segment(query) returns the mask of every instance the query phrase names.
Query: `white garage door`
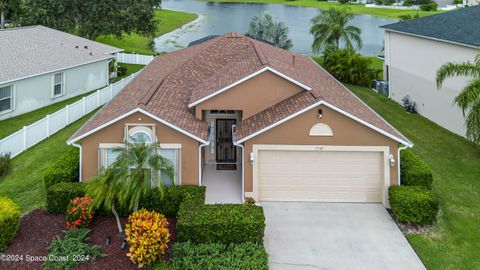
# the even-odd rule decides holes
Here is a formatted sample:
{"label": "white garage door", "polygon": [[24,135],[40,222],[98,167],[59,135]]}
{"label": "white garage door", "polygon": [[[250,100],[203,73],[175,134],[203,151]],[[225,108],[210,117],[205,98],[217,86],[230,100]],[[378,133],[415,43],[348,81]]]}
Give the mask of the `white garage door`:
{"label": "white garage door", "polygon": [[314,201],[337,202],[382,202],[382,196],[384,184],[383,158],[383,152],[349,152],[341,151],[335,152],[319,151],[311,151],[259,150],[258,171],[259,200],[264,201]]}

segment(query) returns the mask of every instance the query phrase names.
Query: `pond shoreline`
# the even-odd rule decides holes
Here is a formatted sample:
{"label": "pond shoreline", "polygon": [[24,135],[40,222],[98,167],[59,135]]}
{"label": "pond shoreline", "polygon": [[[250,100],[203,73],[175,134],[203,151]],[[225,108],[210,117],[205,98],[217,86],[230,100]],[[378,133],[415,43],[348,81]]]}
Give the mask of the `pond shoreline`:
{"label": "pond shoreline", "polygon": [[398,19],[402,16],[407,15],[413,16],[417,14],[421,17],[426,16],[437,14],[446,11],[430,11],[428,12],[420,10],[403,10],[399,9],[377,8],[368,8],[363,4],[352,3],[346,4],[341,4],[337,2],[333,2],[313,0],[245,0],[195,0],[198,1],[207,2],[230,3],[254,3],[273,4],[305,7],[323,9],[327,9],[333,7],[349,7],[354,14],[361,14],[372,15],[381,18]]}

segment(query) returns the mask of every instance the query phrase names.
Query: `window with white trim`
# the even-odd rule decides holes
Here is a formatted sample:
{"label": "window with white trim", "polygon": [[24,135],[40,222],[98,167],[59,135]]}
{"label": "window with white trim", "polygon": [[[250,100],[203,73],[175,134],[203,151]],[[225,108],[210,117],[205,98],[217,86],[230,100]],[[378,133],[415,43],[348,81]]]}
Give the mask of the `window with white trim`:
{"label": "window with white trim", "polygon": [[0,87],[0,113],[3,112],[5,112],[13,110],[13,85],[10,85],[6,86]]}
{"label": "window with white trim", "polygon": [[[180,170],[180,149],[176,148],[161,148],[159,151],[160,155],[164,158],[168,160],[173,164],[174,170],[174,177],[173,182],[174,186],[179,184]],[[161,180],[165,186],[171,186],[172,182],[172,179],[165,174],[161,174]]]}
{"label": "window with white trim", "polygon": [[128,129],[128,141],[131,143],[138,143],[142,142],[147,143],[151,143],[155,141],[154,139],[153,132],[154,134],[152,127],[148,126],[135,126],[135,127]]}
{"label": "window with white trim", "polygon": [[117,159],[121,152],[120,151],[116,151],[114,150],[125,145],[121,144],[100,144],[99,153],[99,168],[106,168],[112,165]]}
{"label": "window with white trim", "polygon": [[152,143],[153,140],[152,139],[151,135],[146,132],[142,131],[137,131],[139,132],[136,132],[131,135],[130,134],[129,141],[132,143]]}
{"label": "window with white trim", "polygon": [[57,97],[63,95],[64,93],[64,73],[58,73],[53,75],[53,97]]}

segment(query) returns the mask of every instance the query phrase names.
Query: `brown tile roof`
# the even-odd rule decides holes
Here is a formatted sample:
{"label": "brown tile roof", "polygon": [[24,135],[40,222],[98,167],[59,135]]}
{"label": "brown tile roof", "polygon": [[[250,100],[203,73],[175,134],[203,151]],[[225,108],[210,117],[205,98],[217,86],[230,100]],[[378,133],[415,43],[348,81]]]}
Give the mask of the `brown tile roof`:
{"label": "brown tile roof", "polygon": [[151,63],[110,102],[82,127],[72,138],[76,138],[136,108],[140,108],[205,141],[208,139],[208,126],[206,122],[197,119],[188,105],[201,99],[267,66],[311,88],[311,90],[300,93],[237,124],[237,139],[241,139],[275,123],[317,102],[323,100],[356,117],[404,141],[409,141],[324,70],[314,63],[310,58],[277,48],[265,43],[248,38],[235,33],[229,33],[197,45],[158,57]]}

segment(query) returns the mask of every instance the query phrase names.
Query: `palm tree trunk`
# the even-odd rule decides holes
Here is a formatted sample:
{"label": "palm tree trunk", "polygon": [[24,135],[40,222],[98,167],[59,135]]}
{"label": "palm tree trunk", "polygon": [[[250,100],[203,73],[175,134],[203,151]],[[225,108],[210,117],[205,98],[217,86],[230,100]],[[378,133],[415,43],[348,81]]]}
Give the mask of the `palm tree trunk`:
{"label": "palm tree trunk", "polygon": [[4,12],[3,9],[0,13],[0,28],[4,28],[5,23],[5,19]]}
{"label": "palm tree trunk", "polygon": [[115,207],[115,203],[113,200],[111,206],[112,212],[116,220],[119,232],[120,233],[124,232],[123,231],[122,225],[121,224],[120,219],[117,212],[116,211]]}

